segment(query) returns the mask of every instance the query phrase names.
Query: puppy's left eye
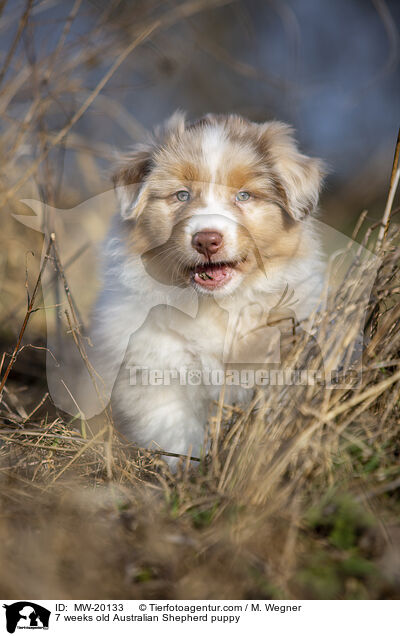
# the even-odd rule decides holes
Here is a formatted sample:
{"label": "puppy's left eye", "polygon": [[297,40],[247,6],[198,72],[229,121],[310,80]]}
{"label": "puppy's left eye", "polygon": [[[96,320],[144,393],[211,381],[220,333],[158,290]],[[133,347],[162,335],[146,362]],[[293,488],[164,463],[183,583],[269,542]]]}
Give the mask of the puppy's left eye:
{"label": "puppy's left eye", "polygon": [[241,191],[236,194],[236,200],[240,202],[248,201],[250,198],[250,193],[246,191]]}
{"label": "puppy's left eye", "polygon": [[189,192],[185,190],[180,190],[182,191],[178,191],[175,196],[176,196],[179,201],[184,202],[188,201],[190,198],[190,194]]}

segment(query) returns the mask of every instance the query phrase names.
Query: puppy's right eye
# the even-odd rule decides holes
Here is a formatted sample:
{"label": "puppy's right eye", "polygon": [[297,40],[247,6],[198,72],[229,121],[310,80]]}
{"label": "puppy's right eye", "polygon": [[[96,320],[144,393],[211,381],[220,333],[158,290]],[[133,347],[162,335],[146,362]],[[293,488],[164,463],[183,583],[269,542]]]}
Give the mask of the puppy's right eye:
{"label": "puppy's right eye", "polygon": [[179,201],[184,202],[188,201],[190,198],[190,194],[189,192],[185,190],[180,190],[182,191],[178,191],[175,196],[176,196]]}

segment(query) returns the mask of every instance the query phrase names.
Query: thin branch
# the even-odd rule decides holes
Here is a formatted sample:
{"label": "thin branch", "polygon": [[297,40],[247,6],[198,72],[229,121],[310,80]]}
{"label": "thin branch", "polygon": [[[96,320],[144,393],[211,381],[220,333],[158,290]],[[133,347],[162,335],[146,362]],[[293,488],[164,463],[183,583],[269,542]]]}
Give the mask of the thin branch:
{"label": "thin branch", "polygon": [[393,162],[388,197],[378,235],[376,246],[376,251],[379,252],[387,236],[390,223],[391,213],[392,207],[400,176],[399,156],[400,152],[400,130],[399,128]]}
{"label": "thin branch", "polygon": [[23,323],[19,333],[18,339],[9,363],[0,383],[0,403],[2,399],[3,390],[10,372],[15,363],[21,344],[22,339],[26,329],[30,316],[33,312],[34,304],[41,280],[43,272],[47,264],[52,246],[52,242],[50,240],[35,286],[32,295],[30,299]]}
{"label": "thin branch", "polygon": [[7,71],[11,61],[27,23],[32,6],[34,0],[27,0],[26,7],[24,12],[19,22],[18,29],[7,55],[2,68],[0,72],[0,84],[1,84]]}

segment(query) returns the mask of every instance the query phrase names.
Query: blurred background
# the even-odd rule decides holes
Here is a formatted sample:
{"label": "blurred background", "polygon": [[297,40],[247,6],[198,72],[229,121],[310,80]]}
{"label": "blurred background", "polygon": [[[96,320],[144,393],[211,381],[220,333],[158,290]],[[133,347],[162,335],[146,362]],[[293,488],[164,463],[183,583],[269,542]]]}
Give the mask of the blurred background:
{"label": "blurred background", "polygon": [[[322,220],[349,235],[364,208],[371,219],[381,217],[387,192],[400,112],[399,51],[400,3],[396,0],[192,0],[181,1],[135,0],[3,0],[0,4],[1,63],[0,68],[0,141],[2,237],[0,241],[0,313],[4,325],[25,310],[25,262],[28,258],[28,275],[34,277],[40,260],[41,236],[15,222],[10,212],[29,213],[18,201],[25,197],[39,198],[57,207],[70,207],[111,187],[110,174],[116,151],[126,150],[177,108],[187,111],[191,119],[208,112],[236,112],[258,121],[278,118],[294,125],[303,151],[324,158],[329,171],[321,201]],[[34,247],[35,257],[26,255]]]}

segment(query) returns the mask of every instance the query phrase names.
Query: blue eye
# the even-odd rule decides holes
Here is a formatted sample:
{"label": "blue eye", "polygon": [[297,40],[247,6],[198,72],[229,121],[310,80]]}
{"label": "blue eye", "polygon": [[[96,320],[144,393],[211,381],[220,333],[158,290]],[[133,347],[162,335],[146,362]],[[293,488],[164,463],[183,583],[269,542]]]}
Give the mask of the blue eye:
{"label": "blue eye", "polygon": [[176,193],[176,196],[179,201],[184,202],[188,201],[190,198],[190,194],[189,192],[185,190],[181,190]]}
{"label": "blue eye", "polygon": [[239,191],[236,196],[236,200],[240,202],[248,201],[250,198],[250,193],[246,191]]}

